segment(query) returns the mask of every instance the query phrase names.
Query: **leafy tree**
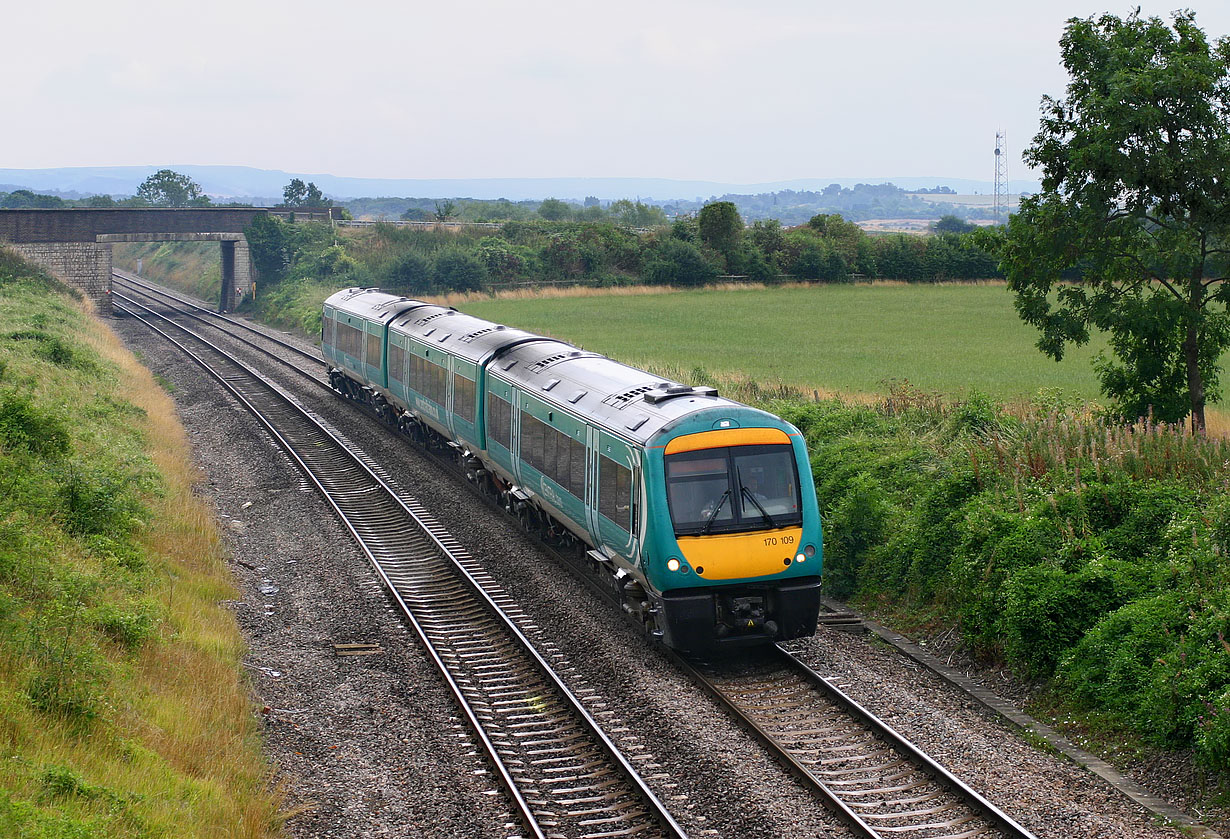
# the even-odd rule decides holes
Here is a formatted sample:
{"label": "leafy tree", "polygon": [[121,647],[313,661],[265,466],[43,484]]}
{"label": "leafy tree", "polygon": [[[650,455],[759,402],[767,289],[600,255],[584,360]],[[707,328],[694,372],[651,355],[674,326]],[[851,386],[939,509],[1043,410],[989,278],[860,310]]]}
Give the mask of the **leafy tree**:
{"label": "leafy tree", "polygon": [[824,237],[839,254],[847,265],[857,262],[859,246],[866,238],[864,231],[854,222],[845,220],[840,214],[818,214],[809,220],[806,228]]}
{"label": "leafy tree", "polygon": [[102,194],[98,195],[92,195],[87,201],[87,205],[92,208],[111,208],[116,206],[116,202],[112,196],[107,194]]}
{"label": "leafy tree", "polygon": [[699,233],[702,242],[722,254],[728,254],[734,250],[738,244],[744,227],[742,219],[734,203],[727,201],[708,203],[701,209],[698,217]]}
{"label": "leafy tree", "polygon": [[1041,330],[1038,346],[1053,358],[1062,358],[1066,345],[1087,343],[1091,326],[1109,333],[1115,360],[1103,358],[1098,367],[1103,391],[1117,399],[1124,414],[1138,417],[1151,407],[1158,418],[1176,422],[1191,413],[1193,431],[1205,430],[1205,403],[1219,398],[1217,358],[1230,342],[1229,291],[1225,282],[1230,251],[1230,40],[1223,38],[1211,46],[1189,11],[1174,12],[1173,28],[1157,17],[1141,18],[1138,11],[1124,20],[1112,15],[1070,20],[1061,41],[1062,60],[1070,75],[1066,99],[1043,98],[1042,126],[1024,159],[1044,172],[1042,193],[1022,200],[1020,212],[1011,218],[1000,256],[1021,317]]}
{"label": "leafy tree", "polygon": [[140,186],[137,191],[137,197],[157,207],[209,206],[210,200],[202,191],[200,186],[187,176],[164,168],[149,176]]}
{"label": "leafy tree", "polygon": [[747,231],[751,243],[756,247],[770,260],[774,259],[785,247],[785,236],[780,221],[772,219],[755,221]]}
{"label": "leafy tree", "polygon": [[436,201],[434,205],[435,208],[434,217],[436,221],[441,223],[445,222],[456,215],[456,204],[450,200],[444,200],[442,201]]}
{"label": "leafy tree", "polygon": [[571,215],[572,211],[571,207],[566,203],[560,200],[553,198],[547,198],[540,205],[538,209],[539,215],[543,218],[550,221],[561,221],[566,219]]}
{"label": "leafy tree", "polygon": [[930,225],[930,229],[936,233],[964,233],[976,230],[977,226],[953,214],[945,214],[938,220]]}
{"label": "leafy tree", "polygon": [[64,200],[57,196],[40,194],[27,189],[19,189],[11,193],[5,194],[0,202],[0,207],[8,209],[51,209],[62,208],[66,206]]}
{"label": "leafy tree", "polygon": [[417,207],[410,207],[400,215],[401,220],[414,221],[431,221],[434,217],[433,212]]}
{"label": "leafy tree", "polygon": [[312,182],[308,182],[305,191],[303,206],[310,208],[323,208],[329,206],[330,202],[325,199],[321,190]]}
{"label": "leafy tree", "polygon": [[307,195],[307,187],[303,181],[298,178],[293,178],[283,190],[283,195],[284,199],[283,204],[290,207],[296,207],[304,205]]}
{"label": "leafy tree", "polygon": [[627,199],[620,199],[610,205],[609,214],[618,223],[633,227],[645,228],[649,227],[664,226],[667,222],[665,214],[660,207],[645,204],[639,201],[634,202]]}

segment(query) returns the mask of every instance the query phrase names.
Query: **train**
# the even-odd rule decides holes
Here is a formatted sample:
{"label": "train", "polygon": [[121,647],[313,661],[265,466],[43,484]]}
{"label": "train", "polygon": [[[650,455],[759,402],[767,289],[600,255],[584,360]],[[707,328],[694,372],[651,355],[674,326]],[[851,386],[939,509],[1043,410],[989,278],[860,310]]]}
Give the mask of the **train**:
{"label": "train", "polygon": [[332,294],[323,305],[321,343],[328,379],[336,392],[359,402],[415,440],[455,459],[468,479],[610,592],[648,636],[682,653],[705,654],[814,635],[820,606],[822,561],[821,522],[805,442],[797,428],[774,415],[718,395],[716,389],[673,382],[567,343],[478,318],[451,308],[367,288],[350,288]]}

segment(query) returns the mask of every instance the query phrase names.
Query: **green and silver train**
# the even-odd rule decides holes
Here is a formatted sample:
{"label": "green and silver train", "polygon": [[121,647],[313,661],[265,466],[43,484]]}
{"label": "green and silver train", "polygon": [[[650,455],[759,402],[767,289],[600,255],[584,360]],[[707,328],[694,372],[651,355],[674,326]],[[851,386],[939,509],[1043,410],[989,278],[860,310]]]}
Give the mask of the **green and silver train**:
{"label": "green and silver train", "polygon": [[330,296],[323,308],[322,348],[331,383],[338,392],[363,402],[420,441],[455,453],[470,479],[495,496],[530,529],[578,559],[613,588],[626,610],[669,647],[692,652],[813,635],[818,618],[822,560],[820,519],[804,441],[797,428],[770,414],[718,396],[716,390],[678,384],[565,343],[469,316],[458,310],[354,287]]}

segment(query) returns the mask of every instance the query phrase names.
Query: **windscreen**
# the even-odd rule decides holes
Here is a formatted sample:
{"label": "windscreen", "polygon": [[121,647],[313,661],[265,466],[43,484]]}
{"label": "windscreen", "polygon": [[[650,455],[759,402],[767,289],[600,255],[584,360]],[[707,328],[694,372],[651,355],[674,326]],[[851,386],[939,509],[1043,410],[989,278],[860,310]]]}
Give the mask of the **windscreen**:
{"label": "windscreen", "polygon": [[776,444],[707,449],[670,455],[665,459],[669,509],[677,536],[737,532],[796,525],[801,522],[799,485],[793,450],[789,444]]}

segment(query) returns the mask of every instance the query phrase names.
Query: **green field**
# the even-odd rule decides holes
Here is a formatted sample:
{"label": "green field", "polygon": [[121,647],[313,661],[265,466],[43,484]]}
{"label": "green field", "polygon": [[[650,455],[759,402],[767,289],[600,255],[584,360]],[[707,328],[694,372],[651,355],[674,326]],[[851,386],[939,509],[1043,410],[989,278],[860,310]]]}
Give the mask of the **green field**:
{"label": "green field", "polygon": [[1003,285],[821,285],[775,289],[707,290],[660,294],[471,301],[458,307],[474,315],[557,337],[635,365],[666,364],[687,370],[700,366],[713,373],[739,373],[762,382],[777,380],[804,387],[848,393],[884,393],[887,381],[904,379],[922,389],[960,397],[974,388],[1002,400],[1033,396],[1040,388],[1059,388],[1068,395],[1094,399],[1099,391],[1090,361],[1103,341],[1074,350],[1059,364],[1036,350],[1037,331],[1017,318],[1009,291]]}

